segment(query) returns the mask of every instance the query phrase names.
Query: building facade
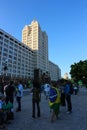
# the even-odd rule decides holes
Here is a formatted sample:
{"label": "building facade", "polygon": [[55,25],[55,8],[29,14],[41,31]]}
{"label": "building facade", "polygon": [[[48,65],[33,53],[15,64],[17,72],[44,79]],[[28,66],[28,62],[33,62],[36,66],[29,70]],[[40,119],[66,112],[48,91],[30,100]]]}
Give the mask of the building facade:
{"label": "building facade", "polygon": [[34,54],[32,50],[24,44],[23,43],[19,41],[15,38],[9,34],[4,31],[0,29],[0,75],[3,75],[4,73],[4,69],[5,65],[7,66],[7,70],[6,75],[12,77],[22,77],[24,78],[33,77],[34,73],[33,71],[34,69],[34,64],[32,63],[34,63],[33,59],[34,55],[32,54]]}
{"label": "building facade", "polygon": [[59,66],[53,63],[54,62],[49,61],[49,68],[50,76],[52,81],[58,81],[56,80],[61,79],[61,71],[59,67],[57,67]]}
{"label": "building facade", "polygon": [[[48,37],[45,31],[42,31],[38,22],[33,20],[31,24],[24,27],[22,31],[22,42],[21,42],[14,37],[9,34],[0,28],[0,75],[3,75],[4,73],[8,76],[12,77],[29,78],[34,78],[34,71],[35,69],[39,69],[43,72],[41,73],[49,73],[51,78],[51,80],[56,80],[60,79],[61,75],[61,71],[59,67],[55,64],[50,61],[49,62],[48,53]],[[6,71],[5,68],[5,67],[7,67]]]}
{"label": "building facade", "polygon": [[22,42],[28,46],[33,50],[34,54],[34,68],[38,69],[38,68],[42,70],[42,72],[44,72],[48,71],[48,67],[49,69],[48,64],[49,66],[48,61],[48,37],[45,31],[42,31],[40,26],[38,22],[34,20],[35,21],[32,21],[30,25],[27,25],[23,28],[22,33]]}

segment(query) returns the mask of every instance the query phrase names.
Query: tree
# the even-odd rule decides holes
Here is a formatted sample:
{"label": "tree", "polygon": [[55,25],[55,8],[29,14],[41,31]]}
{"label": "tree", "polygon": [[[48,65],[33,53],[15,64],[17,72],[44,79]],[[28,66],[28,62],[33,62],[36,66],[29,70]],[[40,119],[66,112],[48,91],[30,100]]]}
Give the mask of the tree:
{"label": "tree", "polygon": [[87,60],[83,61],[80,61],[77,63],[72,64],[71,67],[70,73],[71,77],[74,81],[77,81],[82,80],[83,83],[87,83]]}

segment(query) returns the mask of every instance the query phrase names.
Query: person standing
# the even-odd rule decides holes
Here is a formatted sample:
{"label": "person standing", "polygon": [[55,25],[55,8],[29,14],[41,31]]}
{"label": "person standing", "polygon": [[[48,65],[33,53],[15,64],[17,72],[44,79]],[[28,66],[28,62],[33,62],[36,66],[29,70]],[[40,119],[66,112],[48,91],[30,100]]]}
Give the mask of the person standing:
{"label": "person standing", "polygon": [[53,84],[50,89],[49,98],[49,104],[51,111],[52,109],[51,122],[52,122],[56,119],[58,119],[60,107],[60,93],[57,87],[57,83],[53,83]]}
{"label": "person standing", "polygon": [[18,105],[16,112],[22,111],[21,110],[21,101],[23,94],[23,86],[21,81],[19,81],[16,91],[17,91],[16,94],[16,98]]}
{"label": "person standing", "polygon": [[[5,99],[6,103],[6,104],[11,103],[12,105],[13,106],[14,101],[15,89],[14,85],[14,81],[10,81],[10,83],[9,84],[5,86],[4,91],[5,97],[6,95],[6,101]],[[12,106],[10,114],[10,116],[11,114],[10,119],[14,119],[14,109]]]}
{"label": "person standing", "polygon": [[[40,111],[40,107],[41,95],[40,86],[39,82],[37,82],[33,81],[33,89],[31,90],[32,94],[32,117],[35,118],[36,118],[36,109],[37,111],[37,117],[40,117],[41,115]],[[37,110],[36,108],[37,105]]]}
{"label": "person standing", "polygon": [[67,103],[67,112],[69,115],[72,111],[72,104],[71,100],[70,87],[71,83],[68,81],[66,81],[65,86],[65,99]]}
{"label": "person standing", "polygon": [[14,82],[13,81],[9,81],[11,82],[7,85],[6,85],[4,89],[4,93],[6,97],[6,104],[8,104],[8,102],[11,102],[13,105],[15,92]]}

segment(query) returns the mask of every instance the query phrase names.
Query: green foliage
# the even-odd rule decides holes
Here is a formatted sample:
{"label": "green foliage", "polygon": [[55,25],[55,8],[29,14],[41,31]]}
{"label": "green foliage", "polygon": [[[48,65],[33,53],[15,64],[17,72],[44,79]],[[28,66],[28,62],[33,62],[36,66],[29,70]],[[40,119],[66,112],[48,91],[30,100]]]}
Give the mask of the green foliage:
{"label": "green foliage", "polygon": [[79,61],[78,63],[75,63],[72,65],[71,66],[70,74],[72,79],[75,81],[77,81],[82,80],[84,83],[87,82],[86,79],[87,81],[87,60],[83,61]]}

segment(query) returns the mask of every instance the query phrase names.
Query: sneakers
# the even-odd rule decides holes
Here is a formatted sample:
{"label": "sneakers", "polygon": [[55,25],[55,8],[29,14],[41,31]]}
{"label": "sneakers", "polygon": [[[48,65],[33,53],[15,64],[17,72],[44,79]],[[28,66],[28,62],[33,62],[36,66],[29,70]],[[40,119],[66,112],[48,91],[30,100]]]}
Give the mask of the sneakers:
{"label": "sneakers", "polygon": [[5,129],[7,127],[4,125],[0,125],[0,129]]}
{"label": "sneakers", "polygon": [[65,113],[70,114],[72,113],[72,111],[68,111]]}
{"label": "sneakers", "polygon": [[32,118],[36,118],[33,114],[32,117]]}
{"label": "sneakers", "polygon": [[21,110],[22,109],[17,109],[16,112],[20,112]]}

